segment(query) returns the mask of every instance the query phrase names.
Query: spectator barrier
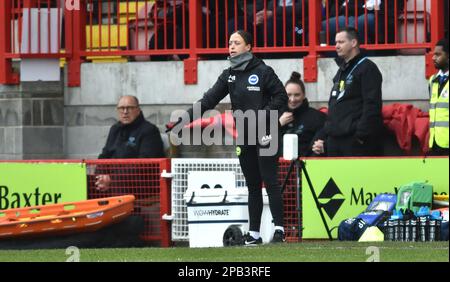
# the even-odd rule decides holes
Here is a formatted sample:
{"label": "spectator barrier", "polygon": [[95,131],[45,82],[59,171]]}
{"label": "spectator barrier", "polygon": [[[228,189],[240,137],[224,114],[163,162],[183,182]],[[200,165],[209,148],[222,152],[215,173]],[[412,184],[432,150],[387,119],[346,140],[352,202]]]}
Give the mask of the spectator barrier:
{"label": "spectator barrier", "polygon": [[[162,246],[166,247],[171,245],[171,240],[178,241],[188,240],[187,212],[185,203],[183,199],[183,194],[187,188],[187,171],[236,171],[236,187],[245,187],[245,182],[237,159],[172,159],[172,170],[170,159],[121,159],[119,160],[70,160],[71,163],[86,164],[87,194],[88,199],[116,196],[128,194],[132,194],[136,197],[134,214],[142,216],[145,222],[145,230],[140,237],[147,241],[159,241]],[[294,170],[284,192],[285,218],[285,223],[288,241],[297,241],[301,239],[301,229],[297,228],[302,224],[298,220],[298,212],[296,208],[296,179]],[[100,174],[107,174],[111,176],[112,180],[109,190],[102,192],[95,189],[95,176]],[[62,164],[68,162],[64,160],[30,160],[28,161],[2,161],[2,163],[57,163]],[[288,162],[281,161],[279,178],[281,184],[287,174]],[[172,239],[170,234],[172,229]]]}
{"label": "spectator barrier", "polygon": [[[58,160],[0,161],[3,166],[9,163],[44,164],[62,164],[69,163],[85,165],[86,175],[87,195],[88,199],[132,194],[136,197],[134,214],[142,216],[145,222],[145,230],[141,236],[145,241],[158,241],[162,247],[169,247],[173,241],[189,241],[187,209],[183,195],[188,186],[188,173],[192,171],[217,172],[222,171],[231,171],[235,173],[235,184],[237,188],[245,188],[245,180],[239,165],[238,159],[121,159],[117,160]],[[335,237],[336,228],[341,221],[360,213],[372,200],[376,194],[387,192],[395,194],[400,186],[413,181],[426,181],[432,185],[436,194],[448,194],[448,157],[411,157],[399,158],[386,157],[382,158],[305,158],[308,173],[318,197],[320,206],[325,214],[325,218]],[[300,185],[298,194],[295,167],[293,172],[288,179],[283,195],[284,209],[284,224],[287,240],[292,243],[307,239],[320,239],[327,238],[327,234],[311,195],[309,187],[302,182],[302,175],[300,175]],[[109,191],[101,192],[95,189],[95,176],[104,173],[111,175],[112,181]],[[282,184],[288,172],[289,162],[280,158],[279,180]],[[20,192],[27,193],[27,188],[21,187]],[[29,192],[34,192],[34,187],[29,186]],[[297,209],[297,200],[300,200],[300,209]],[[14,189],[9,189],[9,194],[15,193]],[[46,177],[44,172],[38,177]]]}
{"label": "spectator barrier", "polygon": [[[141,239],[148,241],[157,241],[163,247],[167,247],[171,245],[170,232],[170,223],[162,219],[162,215],[170,213],[170,180],[163,177],[162,174],[165,171],[170,171],[170,159],[121,159],[119,160],[45,160],[9,161],[0,161],[2,164],[13,163],[53,164],[51,163],[63,164],[68,162],[73,163],[78,163],[85,166],[86,178],[83,182],[88,182],[82,187],[87,187],[87,198],[90,199],[132,194],[136,197],[135,204],[134,214],[142,216],[145,224],[144,231],[141,235]],[[102,192],[95,189],[95,176],[100,174],[110,174],[112,181],[108,191]],[[22,193],[29,192],[34,192],[35,186],[30,187],[22,187],[18,190]],[[46,177],[44,171],[36,177]],[[10,189],[9,194],[12,195],[16,191]],[[62,192],[65,187],[58,187]],[[46,190],[43,186],[40,190]],[[76,200],[82,200],[77,197]],[[50,169],[48,173],[52,172]]]}
{"label": "spectator barrier", "polygon": [[[231,171],[235,172],[236,180],[236,187],[246,187],[245,180],[238,159],[172,159],[172,191],[171,195],[172,201],[172,211],[171,215],[172,221],[172,240],[185,241],[189,240],[187,210],[186,204],[183,196],[188,187],[188,171]],[[301,208],[298,212],[296,205],[297,201],[296,182],[296,171],[295,167],[288,180],[283,194],[284,210],[284,225],[286,233],[286,237],[287,241],[296,242],[301,241],[302,233],[301,227],[302,223],[301,218]],[[287,174],[290,162],[280,159],[279,174],[279,182],[282,184]],[[301,202],[301,186],[299,197]]]}
{"label": "spectator barrier", "polygon": [[[293,1],[293,6],[277,6],[278,0],[273,2],[250,0],[164,0],[149,1],[129,0],[84,0],[72,1],[44,0],[6,0],[0,2],[0,84],[19,84],[19,78],[12,68],[12,59],[35,58],[66,58],[68,66],[68,86],[80,86],[80,67],[82,62],[98,58],[118,59],[118,61],[151,59],[157,57],[164,59],[183,59],[184,63],[186,84],[197,84],[197,62],[201,58],[228,54],[227,44],[229,33],[237,28],[244,28],[252,32],[254,37],[254,53],[267,54],[290,54],[304,59],[304,78],[307,83],[317,81],[317,57],[334,50],[332,43],[335,26],[339,28],[359,19],[360,23],[358,27],[363,35],[362,47],[371,50],[389,50],[404,53],[426,54],[426,74],[428,78],[434,71],[431,51],[436,42],[444,36],[444,1],[416,0],[384,0],[383,5],[360,10],[365,0],[351,1],[352,5],[339,8],[338,0],[327,0]],[[259,16],[259,24],[253,20]]]}

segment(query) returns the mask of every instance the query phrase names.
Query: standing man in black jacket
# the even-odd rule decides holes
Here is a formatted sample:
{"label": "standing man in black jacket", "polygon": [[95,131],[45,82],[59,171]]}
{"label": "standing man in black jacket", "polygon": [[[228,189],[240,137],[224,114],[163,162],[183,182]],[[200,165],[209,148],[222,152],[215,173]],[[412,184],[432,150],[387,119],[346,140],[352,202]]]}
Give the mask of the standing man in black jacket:
{"label": "standing man in black jacket", "polygon": [[326,151],[328,156],[382,156],[382,145],[380,135],[383,127],[382,110],[382,76],[376,64],[362,55],[359,46],[358,32],[353,28],[349,27],[342,30],[336,34],[336,50],[339,57],[336,59],[339,69],[334,79],[329,102],[328,118],[318,140],[314,142],[313,150],[317,155]]}
{"label": "standing man in black jacket", "polygon": [[[145,120],[140,107],[138,99],[134,96],[122,96],[119,101],[116,108],[118,113],[119,121],[111,127],[106,143],[98,159],[105,159],[142,158],[162,158],[165,156],[161,137],[159,129],[151,123]],[[96,183],[97,190],[107,190],[111,181],[109,174],[102,174],[97,176]]]}
{"label": "standing man in black jacket", "polygon": [[[275,229],[272,242],[281,242],[285,241],[282,196],[277,174],[278,174],[278,127],[262,128],[261,123],[274,123],[277,127],[279,117],[287,108],[287,96],[282,83],[271,67],[267,66],[263,61],[255,57],[252,53],[252,37],[247,31],[239,30],[231,35],[229,41],[230,67],[224,70],[214,85],[204,95],[202,99],[197,102],[200,107],[201,115],[206,111],[212,109],[224,98],[229,94],[238,132],[238,138],[236,150],[248,189],[249,232],[245,237],[245,245],[255,245],[263,243],[260,233],[261,218],[263,209],[262,181],[264,181],[269,200],[269,206],[274,221]],[[166,126],[176,132],[189,121],[183,120],[179,126],[170,123]],[[188,118],[192,121],[196,108],[188,110]],[[266,150],[271,147],[276,147],[270,155]],[[242,114],[251,116],[247,119],[241,119]],[[255,132],[256,123],[259,131]],[[252,121],[252,116],[258,119]],[[276,114],[274,119],[272,113]]]}

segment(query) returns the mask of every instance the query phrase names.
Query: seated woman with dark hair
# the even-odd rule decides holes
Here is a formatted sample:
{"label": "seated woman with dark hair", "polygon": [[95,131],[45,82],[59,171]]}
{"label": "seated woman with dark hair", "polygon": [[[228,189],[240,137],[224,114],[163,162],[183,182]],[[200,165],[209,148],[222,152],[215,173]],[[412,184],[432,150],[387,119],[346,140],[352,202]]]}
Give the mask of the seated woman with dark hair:
{"label": "seated woman with dark hair", "polygon": [[290,79],[286,82],[285,87],[288,97],[288,105],[289,111],[283,113],[279,119],[282,134],[298,134],[298,144],[299,156],[308,156],[312,154],[312,144],[313,138],[319,130],[323,128],[326,117],[325,114],[309,106],[309,103],[306,97],[305,88],[304,84],[299,73],[294,71],[291,75]]}

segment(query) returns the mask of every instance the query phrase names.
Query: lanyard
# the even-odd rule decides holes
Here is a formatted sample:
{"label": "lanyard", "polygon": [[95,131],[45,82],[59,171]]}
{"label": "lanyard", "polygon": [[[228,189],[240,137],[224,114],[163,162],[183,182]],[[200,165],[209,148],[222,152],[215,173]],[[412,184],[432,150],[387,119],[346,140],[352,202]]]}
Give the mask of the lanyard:
{"label": "lanyard", "polygon": [[365,60],[367,59],[367,57],[363,57],[365,58],[360,59],[357,64],[353,67],[349,73],[346,78],[347,81],[348,79],[351,75],[352,73],[357,67],[359,65]]}
{"label": "lanyard", "polygon": [[[338,90],[340,91],[338,96],[337,99],[338,100],[344,96],[345,92],[345,81],[341,80],[339,82]],[[367,57],[361,58],[358,62],[351,70],[348,74],[345,80],[348,80],[352,74],[352,73],[361,63],[367,59]],[[333,91],[332,96],[336,96],[336,91],[337,90]]]}

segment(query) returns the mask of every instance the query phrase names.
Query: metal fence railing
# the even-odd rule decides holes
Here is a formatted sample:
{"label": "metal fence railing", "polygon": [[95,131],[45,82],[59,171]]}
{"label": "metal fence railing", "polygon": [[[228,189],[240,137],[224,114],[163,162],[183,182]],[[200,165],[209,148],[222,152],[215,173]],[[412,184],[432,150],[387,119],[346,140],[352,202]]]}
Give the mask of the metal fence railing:
{"label": "metal fence railing", "polygon": [[[108,197],[131,194],[135,196],[135,205],[134,214],[139,215],[144,219],[145,228],[140,237],[147,241],[160,241],[161,246],[168,247],[170,243],[169,227],[170,223],[162,219],[163,215],[170,213],[170,180],[161,176],[164,170],[170,170],[170,159],[138,159],[124,160],[86,160],[87,169],[88,199]],[[103,193],[95,188],[95,176],[100,174],[108,174],[111,178],[111,184],[108,190]]]}
{"label": "metal fence railing", "polygon": [[[227,53],[228,36],[234,29],[246,29],[253,34],[254,52],[267,54],[288,53],[295,57],[304,56],[304,78],[306,82],[317,81],[317,54],[333,51],[334,35],[342,26],[353,25],[360,31],[364,48],[371,50],[419,50],[423,53],[430,51],[436,42],[444,36],[445,1],[417,0],[398,0],[366,1],[376,5],[365,6],[365,0],[317,0],[305,1],[207,0],[81,0],[75,1],[53,0],[6,0],[0,2],[0,84],[18,83],[18,76],[12,70],[11,60],[22,58],[66,58],[68,65],[68,86],[80,86],[80,64],[98,57],[118,56],[127,60],[147,60],[157,57],[185,60],[185,83],[194,85],[197,81],[197,60],[202,57]],[[433,73],[432,54],[428,52],[427,76]]]}

